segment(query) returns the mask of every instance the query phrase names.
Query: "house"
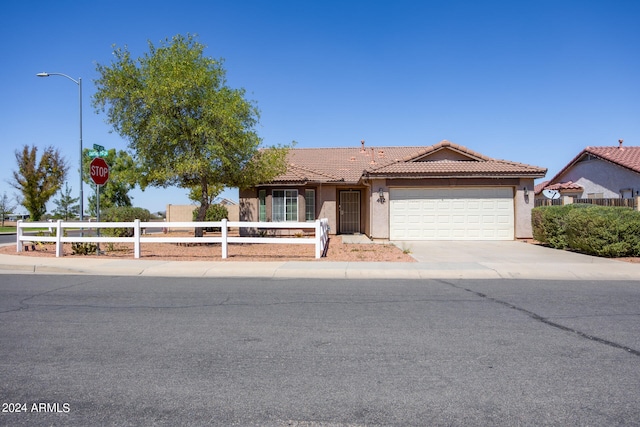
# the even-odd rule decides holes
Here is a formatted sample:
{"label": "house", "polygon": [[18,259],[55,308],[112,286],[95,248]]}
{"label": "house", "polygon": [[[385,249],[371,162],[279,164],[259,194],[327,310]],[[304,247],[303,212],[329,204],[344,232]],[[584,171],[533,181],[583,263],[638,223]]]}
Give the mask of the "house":
{"label": "house", "polygon": [[546,169],[520,163],[494,159],[448,141],[425,147],[366,147],[363,140],[360,147],[291,149],[289,153],[287,171],[271,181],[240,192],[240,221],[312,221],[318,218],[328,218],[332,234],[365,234],[373,239],[410,240],[507,240],[531,238],[531,210],[533,206],[534,179],[544,177]]}
{"label": "house", "polygon": [[569,196],[580,199],[617,198],[634,198],[640,194],[640,147],[634,146],[624,146],[621,139],[618,146],[586,147],[550,180],[537,185],[535,189],[536,198],[544,198],[542,190],[555,190],[562,196]]}

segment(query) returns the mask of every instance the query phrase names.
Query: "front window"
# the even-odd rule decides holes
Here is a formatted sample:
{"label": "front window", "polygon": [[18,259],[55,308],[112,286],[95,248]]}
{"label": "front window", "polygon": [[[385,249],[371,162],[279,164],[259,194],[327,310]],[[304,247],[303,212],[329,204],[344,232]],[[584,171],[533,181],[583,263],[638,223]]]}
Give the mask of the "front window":
{"label": "front window", "polygon": [[259,204],[259,221],[264,223],[267,219],[266,214],[266,190],[259,190],[258,194]]}
{"label": "front window", "polygon": [[315,189],[305,189],[305,221],[315,221]]}
{"label": "front window", "polygon": [[298,190],[273,190],[272,195],[272,218],[274,222],[285,221],[298,221]]}

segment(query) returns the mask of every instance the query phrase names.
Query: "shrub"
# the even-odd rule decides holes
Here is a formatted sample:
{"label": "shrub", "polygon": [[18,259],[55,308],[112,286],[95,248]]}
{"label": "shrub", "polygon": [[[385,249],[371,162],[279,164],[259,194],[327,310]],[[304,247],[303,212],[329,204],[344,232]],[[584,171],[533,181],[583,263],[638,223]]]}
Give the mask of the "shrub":
{"label": "shrub", "polygon": [[563,206],[550,206],[534,208],[532,212],[532,218],[533,234],[535,239],[552,247],[560,249],[570,249],[593,255],[607,257],[640,256],[640,212],[623,208],[576,204]]}
{"label": "shrub", "polygon": [[95,243],[87,242],[73,242],[72,245],[72,253],[76,255],[87,255],[92,254],[97,252],[97,246]]}
{"label": "shrub", "polygon": [[605,257],[613,257],[636,256],[640,255],[640,212],[635,211],[624,208],[592,206],[587,209],[575,210],[568,215],[566,232],[569,248],[588,254]]}
{"label": "shrub", "polygon": [[548,245],[554,248],[563,249],[568,248],[566,232],[566,223],[568,215],[570,211],[584,207],[585,205],[572,204],[561,206],[543,206],[532,209],[532,217],[533,237],[540,242]]}
{"label": "shrub", "polygon": [[[150,212],[146,209],[135,207],[112,207],[105,210],[102,214],[101,220],[108,222],[131,222],[137,219],[143,222],[149,221],[151,217]],[[134,232],[133,228],[129,227],[124,228],[108,228],[102,230],[103,234],[111,236],[124,237],[129,237],[133,236]]]}
{"label": "shrub", "polygon": [[[211,204],[207,209],[205,217],[205,221],[210,221],[217,222],[222,220],[228,218],[228,212],[227,208],[223,205],[219,204]],[[209,232],[214,231],[220,231],[220,227],[207,227],[205,230]],[[198,209],[193,210],[193,220],[195,221],[197,217]]]}

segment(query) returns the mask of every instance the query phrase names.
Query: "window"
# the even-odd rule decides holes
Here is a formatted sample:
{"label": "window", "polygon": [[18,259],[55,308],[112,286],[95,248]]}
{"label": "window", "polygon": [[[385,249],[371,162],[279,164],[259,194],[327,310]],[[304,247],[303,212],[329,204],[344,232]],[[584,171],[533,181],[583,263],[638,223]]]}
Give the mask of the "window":
{"label": "window", "polygon": [[273,190],[272,195],[272,219],[274,222],[285,221],[298,221],[298,190]]}
{"label": "window", "polygon": [[267,221],[266,214],[266,190],[259,190],[258,194],[259,204],[259,216],[258,220],[261,222],[265,222]]}
{"label": "window", "polygon": [[305,221],[315,221],[315,189],[305,189]]}

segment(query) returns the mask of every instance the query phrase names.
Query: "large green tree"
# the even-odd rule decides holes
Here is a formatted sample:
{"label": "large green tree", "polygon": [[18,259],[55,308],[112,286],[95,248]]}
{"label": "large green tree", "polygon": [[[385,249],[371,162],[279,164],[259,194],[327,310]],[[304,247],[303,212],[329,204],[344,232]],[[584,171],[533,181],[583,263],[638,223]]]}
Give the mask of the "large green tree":
{"label": "large green tree", "polygon": [[166,40],[158,47],[149,42],[149,52],[134,60],[127,48],[115,48],[114,59],[110,65],[98,64],[97,69],[100,76],[96,81],[97,89],[93,99],[95,109],[107,113],[107,121],[117,133],[126,138],[139,166],[139,183],[142,189],[149,185],[162,187],[175,185],[194,191],[201,196],[197,220],[204,220],[209,203],[211,189],[217,189],[221,186],[245,188],[269,180],[286,169],[285,160],[288,146],[261,147],[262,140],[255,131],[259,118],[259,112],[254,102],[245,99],[245,89],[235,89],[228,86],[222,60],[204,56],[205,47],[191,35],[179,35]]}
{"label": "large green tree", "polygon": [[56,194],[61,187],[68,171],[68,165],[57,149],[50,146],[46,147],[39,161],[37,157],[37,147],[25,145],[21,151],[16,150],[15,154],[18,170],[13,172],[13,180],[9,184],[21,192],[19,203],[25,207],[29,213],[32,221],[39,221],[46,212],[46,204],[52,196]]}
{"label": "large green tree", "polygon": [[[100,205],[101,211],[113,207],[132,207],[132,198],[128,193],[135,188],[137,181],[137,168],[133,159],[130,154],[123,150],[117,151],[114,149],[109,149],[103,158],[109,166],[109,178],[105,185],[100,186]],[[90,164],[93,158],[89,156],[89,149],[85,149],[83,153],[83,164],[85,171],[83,175],[86,178],[85,182],[96,188],[90,177]],[[88,210],[90,214],[95,216],[97,213],[97,200],[95,192],[88,199],[89,205]]]}

